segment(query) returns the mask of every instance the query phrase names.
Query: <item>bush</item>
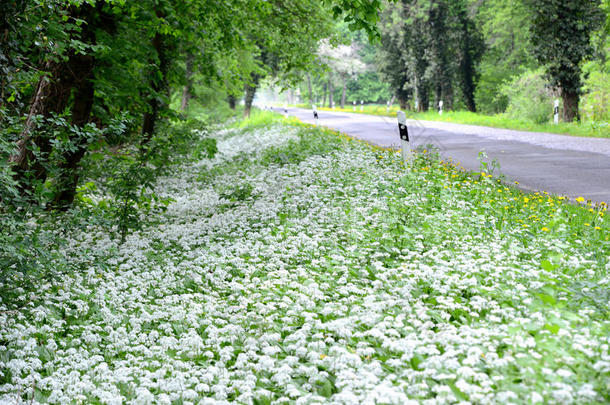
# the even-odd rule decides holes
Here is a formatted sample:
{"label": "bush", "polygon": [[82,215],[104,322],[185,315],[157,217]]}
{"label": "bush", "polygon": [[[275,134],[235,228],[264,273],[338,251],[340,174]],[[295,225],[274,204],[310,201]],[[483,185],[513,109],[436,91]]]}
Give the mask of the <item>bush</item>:
{"label": "bush", "polygon": [[527,71],[513,79],[512,81],[502,86],[501,93],[507,97],[508,101],[508,106],[506,113],[510,118],[529,121],[539,124],[545,123],[552,119],[553,113],[553,106],[554,100],[557,96],[545,78],[544,73],[542,69],[531,71]]}
{"label": "bush", "polygon": [[610,122],[610,62],[607,62],[605,68],[597,63],[590,63],[585,66],[584,94],[581,100],[580,110],[581,118],[586,121],[606,122]]}

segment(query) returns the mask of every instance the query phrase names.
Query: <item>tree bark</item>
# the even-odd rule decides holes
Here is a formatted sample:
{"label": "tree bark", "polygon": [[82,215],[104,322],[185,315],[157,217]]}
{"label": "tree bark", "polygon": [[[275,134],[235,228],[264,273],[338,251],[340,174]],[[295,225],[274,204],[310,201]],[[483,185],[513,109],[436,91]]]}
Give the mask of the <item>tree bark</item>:
{"label": "tree bark", "polygon": [[329,89],[329,103],[328,107],[331,108],[332,108],[333,104],[333,92],[332,75],[332,71],[329,71],[328,87]]}
{"label": "tree bark", "polygon": [[[82,128],[89,123],[94,101],[94,74],[95,60],[94,56],[86,54],[75,54],[70,60],[70,69],[73,79],[73,101],[71,115],[71,122],[73,126]],[[59,175],[56,179],[56,191],[53,201],[53,206],[66,210],[73,202],[75,196],[79,178],[79,165],[86,152],[91,140],[86,135],[76,134],[71,137],[71,142],[75,143],[75,148],[65,152],[59,165]],[[96,44],[96,28],[108,28],[114,26],[112,17],[100,18],[94,7],[84,6],[81,10],[83,17],[88,23],[82,28],[80,40],[89,44]]]}
{"label": "tree bark", "polygon": [[[158,32],[156,32],[152,40],[151,44],[157,56],[158,62],[158,70],[155,70],[152,74],[151,86],[152,92],[149,96],[149,110],[145,112],[143,118],[142,133],[143,137],[141,143],[146,145],[150,140],[154,132],[157,119],[160,111],[166,109],[169,96],[169,84],[168,77],[170,62],[170,58],[167,40],[165,36]],[[158,9],[155,10],[157,18],[163,18],[167,16]],[[154,61],[151,60],[149,64],[154,65]]]}
{"label": "tree bark", "polygon": [[236,97],[233,95],[228,95],[227,99],[229,106],[232,110],[235,110],[236,108]]}
{"label": "tree bark", "polygon": [[247,84],[245,90],[245,101],[244,116],[249,118],[251,111],[252,104],[255,96],[256,91],[258,87],[259,79],[259,75],[255,74],[251,74],[251,79],[252,79],[251,83]]}
{"label": "tree bark", "polygon": [[347,79],[344,75],[343,77],[343,81],[342,86],[343,86],[342,90],[341,105],[340,104],[341,109],[344,109],[346,96],[346,91]]}
{"label": "tree bark", "polygon": [[578,91],[567,91],[562,88],[561,93],[563,104],[563,118],[562,116],[564,122],[573,122],[575,119],[579,121],[579,112],[578,110],[580,97]]}
{"label": "tree bark", "polygon": [[309,103],[312,104],[313,104],[313,95],[311,79],[309,72],[306,74],[307,82],[309,97]]}
{"label": "tree bark", "polygon": [[398,100],[400,109],[402,110],[406,110],[407,106],[407,100],[405,98],[401,97],[399,97]]}
{"label": "tree bark", "polygon": [[438,110],[439,105],[439,101],[443,100],[442,99],[442,88],[440,80],[438,81],[437,82],[435,88],[435,96],[436,106],[435,106]]}
{"label": "tree bark", "polygon": [[418,112],[424,112],[428,111],[429,105],[429,92],[428,83],[423,80],[417,80],[416,84],[417,88],[418,108]]}
{"label": "tree bark", "polygon": [[[80,127],[85,126],[89,121],[94,99],[94,88],[93,79],[94,57],[86,55],[80,55],[73,65],[72,71],[78,79],[75,85],[74,97],[74,101],[71,120],[73,125]],[[86,152],[90,140],[82,136],[73,140],[76,144],[76,149],[64,153],[63,160],[59,165],[60,175],[57,179],[56,187],[57,191],[54,198],[53,205],[64,210],[71,205],[75,196],[79,178],[78,166]]]}
{"label": "tree bark", "polygon": [[181,104],[181,110],[185,112],[187,111],[190,100],[192,97],[192,83],[193,85],[192,79],[193,59],[194,59],[192,54],[188,53],[186,57],[186,61],[185,76],[186,81],[185,85],[183,89]]}
{"label": "tree bark", "polygon": [[[66,60],[59,62],[47,62],[44,69],[48,74],[40,78],[30,105],[27,119],[17,145],[19,151],[8,159],[14,166],[17,179],[21,185],[22,190],[27,192],[33,185],[26,176],[43,183],[48,177],[46,161],[53,148],[50,137],[43,131],[36,131],[35,116],[47,118],[63,113],[71,101],[71,125],[82,128],[89,122],[94,99],[93,69],[96,63],[93,55],[69,52]],[[69,133],[73,148],[62,154],[62,161],[57,165],[58,174],[54,179],[56,193],[52,202],[66,207],[73,201],[78,180],[78,166],[87,149],[90,139],[80,133]],[[96,43],[96,30],[101,29],[111,33],[115,27],[113,17],[103,14],[101,5],[95,6],[85,5],[71,7],[69,13],[73,18],[81,19],[85,21],[77,38],[84,43],[92,45]],[[32,153],[32,145],[39,150],[37,157]]]}
{"label": "tree bark", "polygon": [[323,108],[326,102],[327,91],[328,85],[329,84],[325,83],[323,89],[323,97],[321,103],[321,105]]}
{"label": "tree bark", "polygon": [[[33,189],[32,181],[44,182],[48,176],[48,172],[45,162],[52,150],[51,140],[42,131],[36,131],[36,115],[46,118],[64,111],[68,105],[75,76],[71,75],[70,58],[68,61],[59,63],[47,62],[44,68],[50,74],[42,76],[39,80],[29,108],[28,115],[17,145],[17,152],[8,158],[13,167],[16,180],[23,195],[29,194]],[[36,158],[32,151],[33,147],[39,150]]]}
{"label": "tree bark", "polygon": [[162,34],[156,33],[152,41],[152,46],[157,54],[159,61],[158,69],[161,74],[162,78],[153,78],[151,85],[152,92],[149,96],[148,106],[149,110],[145,112],[143,116],[142,133],[143,136],[142,143],[146,144],[149,142],[153,135],[160,106],[159,98],[163,87],[163,82],[165,81],[164,64],[165,55],[164,54]]}

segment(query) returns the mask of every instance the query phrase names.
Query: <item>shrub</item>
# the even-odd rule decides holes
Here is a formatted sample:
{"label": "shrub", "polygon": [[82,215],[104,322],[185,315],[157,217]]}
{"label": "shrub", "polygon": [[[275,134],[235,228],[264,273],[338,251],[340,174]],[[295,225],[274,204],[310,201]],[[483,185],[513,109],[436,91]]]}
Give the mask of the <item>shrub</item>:
{"label": "shrub", "polygon": [[605,68],[596,63],[592,63],[585,66],[584,94],[581,100],[580,110],[581,118],[587,121],[607,122],[610,121],[610,62],[607,62]]}
{"label": "shrub", "polygon": [[501,93],[508,98],[508,107],[506,113],[511,118],[529,121],[539,124],[547,122],[552,119],[553,111],[553,102],[557,95],[551,88],[545,77],[542,69],[532,71],[528,71],[516,77],[511,81],[502,86]]}

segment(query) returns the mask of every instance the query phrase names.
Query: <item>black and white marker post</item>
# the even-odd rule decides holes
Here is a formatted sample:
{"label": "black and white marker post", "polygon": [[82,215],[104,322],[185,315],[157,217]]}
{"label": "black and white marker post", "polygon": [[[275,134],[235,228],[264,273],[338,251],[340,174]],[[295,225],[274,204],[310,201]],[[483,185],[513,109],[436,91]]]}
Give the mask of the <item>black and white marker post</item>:
{"label": "black and white marker post", "polygon": [[363,100],[361,100],[361,101],[360,105],[361,103],[360,110],[362,113],[363,111]]}
{"label": "black and white marker post", "polygon": [[390,101],[387,102],[387,106],[386,110],[388,114],[390,110]]}
{"label": "black and white marker post", "polygon": [[556,124],[556,126],[559,122],[559,101],[557,98],[554,103],[554,124]]}
{"label": "black and white marker post", "polygon": [[405,164],[410,160],[411,156],[411,151],[405,113],[402,111],[398,111],[397,114],[399,133],[401,141],[401,152],[403,160]]}
{"label": "black and white marker post", "polygon": [[443,100],[439,101],[438,106],[439,115],[442,115],[443,111],[443,101],[441,101]]}
{"label": "black and white marker post", "polygon": [[356,101],[353,101],[353,110],[355,113],[356,109]]}
{"label": "black and white marker post", "polygon": [[315,105],[312,105],[313,114],[314,118],[315,125],[317,126],[318,124],[318,113]]}

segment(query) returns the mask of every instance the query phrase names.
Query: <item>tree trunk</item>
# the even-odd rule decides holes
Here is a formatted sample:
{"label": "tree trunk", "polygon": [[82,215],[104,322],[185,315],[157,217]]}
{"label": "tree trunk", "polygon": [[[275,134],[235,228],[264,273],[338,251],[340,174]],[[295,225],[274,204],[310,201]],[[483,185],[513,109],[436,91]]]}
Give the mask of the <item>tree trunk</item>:
{"label": "tree trunk", "polygon": [[[94,57],[87,55],[79,55],[72,67],[72,71],[77,79],[74,95],[74,101],[71,120],[73,125],[80,127],[85,126],[89,121],[94,99],[94,88],[93,79]],[[90,141],[87,137],[82,136],[74,140],[76,144],[76,149],[64,153],[63,158],[63,162],[59,164],[60,174],[57,179],[56,188],[57,191],[54,198],[53,205],[62,209],[65,209],[71,205],[75,196],[79,178],[78,166],[86,152]]]}
{"label": "tree trunk", "polygon": [[417,80],[417,88],[418,108],[418,112],[424,112],[428,111],[429,105],[429,90],[427,81],[421,80]]}
{"label": "tree trunk", "polygon": [[475,82],[474,84],[475,69],[472,58],[468,49],[465,49],[463,59],[460,66],[462,77],[461,84],[462,82],[462,90],[464,97],[466,106],[470,112],[476,112],[475,93]]}
{"label": "tree trunk", "polygon": [[342,86],[343,86],[342,91],[341,102],[341,106],[340,104],[341,109],[344,109],[345,107],[346,91],[347,79],[344,75],[343,77],[343,82]]}
{"label": "tree trunk", "polygon": [[151,86],[152,92],[149,96],[148,105],[149,110],[145,112],[143,116],[142,133],[143,136],[142,143],[147,144],[153,136],[160,105],[159,100],[160,93],[163,88],[164,75],[162,67],[164,56],[162,35],[160,33],[156,33],[152,41],[152,46],[157,54],[159,61],[159,66],[158,68],[162,76],[160,79],[154,77],[157,75],[153,75]]}
{"label": "tree trunk", "polygon": [[187,111],[190,100],[192,97],[192,76],[193,60],[194,58],[192,54],[188,53],[186,57],[186,62],[185,77],[186,81],[185,85],[183,89],[181,105],[181,110],[185,112]]}
{"label": "tree trunk", "polygon": [[567,91],[562,88],[561,90],[561,94],[563,102],[563,121],[569,123],[579,119],[579,113],[578,111],[580,95],[575,91]]}
{"label": "tree trunk", "polygon": [[[166,110],[167,104],[167,100],[169,97],[169,84],[168,77],[170,62],[170,58],[168,46],[166,38],[161,33],[156,32],[151,44],[157,56],[158,62],[158,75],[156,71],[152,72],[152,77],[151,86],[152,92],[149,96],[148,105],[149,103],[149,111],[145,112],[143,118],[142,133],[143,137],[141,143],[146,145],[153,136],[157,119],[160,111]],[[164,18],[165,14],[158,9],[155,11],[157,18]],[[154,61],[150,61],[151,65],[154,65]]]}
{"label": "tree trunk", "polygon": [[[43,69],[50,73],[40,78],[30,105],[27,119],[18,144],[18,152],[9,158],[14,165],[17,178],[24,191],[33,186],[30,180],[23,180],[27,176],[43,183],[48,176],[46,164],[46,160],[53,150],[50,137],[35,128],[35,115],[47,118],[63,113],[71,102],[71,124],[78,128],[84,127],[90,120],[94,97],[93,69],[96,61],[92,55],[71,52],[66,55],[67,59],[61,62],[48,62]],[[90,139],[79,133],[69,133],[70,140],[75,147],[62,154],[63,160],[57,165],[58,175],[54,178],[56,191],[53,202],[65,206],[73,201],[78,180],[78,165],[85,153]],[[69,14],[74,18],[84,20],[79,36],[75,38],[88,45],[96,45],[96,30],[101,29],[111,33],[115,27],[115,20],[103,12],[101,3],[95,7],[85,4],[79,7],[71,7]],[[33,155],[31,145],[38,149],[37,157]]]}
{"label": "tree trunk", "polygon": [[323,97],[321,103],[321,107],[325,107],[324,106],[326,102],[327,90],[328,85],[329,84],[325,83],[323,89]]}
{"label": "tree trunk", "polygon": [[332,108],[333,104],[333,92],[332,75],[332,71],[329,71],[328,85],[329,91],[329,103],[328,107],[331,108]]}
{"label": "tree trunk", "polygon": [[[453,88],[450,77],[447,82],[443,82],[442,89],[442,98],[444,105],[443,104],[443,109],[444,111],[448,111],[453,109]],[[474,98],[473,101],[474,103]]]}
{"label": "tree trunk", "polygon": [[[440,80],[438,81],[437,82],[435,88],[435,95],[436,107],[438,110],[439,106],[439,103],[442,99],[442,88]],[[439,76],[437,73],[437,77],[439,77]]]}
{"label": "tree trunk", "polygon": [[236,97],[233,95],[228,95],[227,102],[228,100],[229,107],[233,110],[235,110],[236,106]]}
{"label": "tree trunk", "polygon": [[407,107],[407,100],[405,98],[401,97],[399,97],[398,100],[400,109],[404,111]]}
{"label": "tree trunk", "polygon": [[27,171],[29,160],[32,158],[31,153],[27,147],[30,141],[32,131],[35,125],[34,118],[35,116],[43,114],[45,110],[43,101],[49,92],[50,80],[47,76],[43,76],[39,80],[30,105],[29,112],[18,142],[17,143],[17,152],[10,156],[8,160],[10,164],[14,165],[14,168],[20,171]]}
{"label": "tree trunk", "polygon": [[[85,54],[77,54],[70,58],[70,69],[73,79],[73,102],[71,114],[71,122],[74,126],[82,128],[89,123],[94,101],[94,74],[95,60],[94,56]],[[75,148],[63,153],[63,160],[59,165],[59,175],[56,180],[56,192],[52,205],[61,209],[66,209],[73,203],[79,178],[79,165],[88,148],[89,144],[92,140],[85,134],[79,134],[71,137],[71,141],[75,144]],[[101,19],[93,7],[85,6],[80,11],[85,14],[83,18],[88,22],[81,31],[80,40],[85,43],[96,45],[96,28],[109,28],[114,25],[112,17],[106,15]]]}
{"label": "tree trunk", "polygon": [[[44,182],[49,174],[45,163],[52,150],[51,138],[36,129],[36,116],[47,118],[54,114],[58,114],[64,111],[68,105],[73,84],[73,76],[68,61],[59,63],[48,62],[43,69],[50,73],[40,78],[30,104],[28,115],[17,145],[17,152],[9,158],[9,162],[13,164],[14,176],[23,195],[28,195],[33,189],[34,185],[31,181]],[[36,158],[32,151],[33,148],[39,149]]]}
{"label": "tree trunk", "polygon": [[251,111],[252,105],[258,85],[259,80],[259,76],[256,74],[251,74],[252,82],[246,85],[245,92],[245,101],[244,116],[249,118]]}
{"label": "tree trunk", "polygon": [[309,103],[312,104],[313,104],[313,95],[311,79],[309,72],[306,75],[307,79],[307,83],[309,96]]}

